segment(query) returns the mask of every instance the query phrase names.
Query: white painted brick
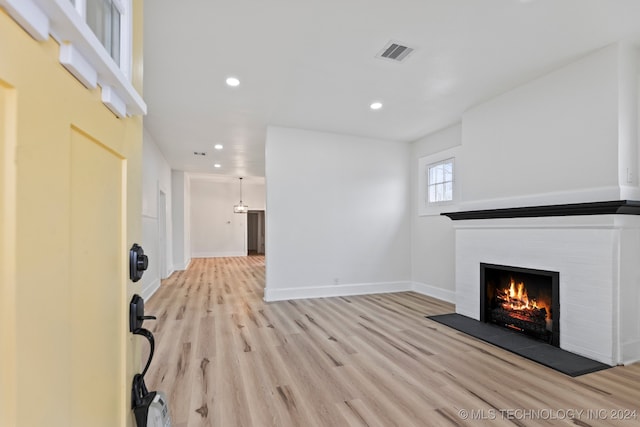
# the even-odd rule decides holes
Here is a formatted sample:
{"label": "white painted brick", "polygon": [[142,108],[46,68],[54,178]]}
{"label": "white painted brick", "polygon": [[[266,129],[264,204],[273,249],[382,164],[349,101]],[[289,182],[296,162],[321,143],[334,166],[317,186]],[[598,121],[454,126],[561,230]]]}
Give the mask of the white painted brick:
{"label": "white painted brick", "polygon": [[[612,215],[572,221],[566,218],[550,219],[488,220],[456,227],[456,312],[479,319],[480,284],[479,273],[481,262],[555,271],[560,272],[560,344],[562,348],[611,364],[640,359],[640,331],[640,315],[637,308],[640,301],[640,259],[640,219],[626,219],[621,221]],[[621,296],[630,298],[632,302],[618,300]],[[618,313],[618,306],[624,311]]]}

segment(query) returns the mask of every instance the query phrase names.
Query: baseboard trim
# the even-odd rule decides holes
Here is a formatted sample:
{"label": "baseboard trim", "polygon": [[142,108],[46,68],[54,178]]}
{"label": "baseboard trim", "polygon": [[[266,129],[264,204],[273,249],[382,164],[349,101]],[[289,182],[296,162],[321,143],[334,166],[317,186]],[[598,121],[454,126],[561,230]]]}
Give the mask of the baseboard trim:
{"label": "baseboard trim", "polygon": [[292,288],[272,289],[266,287],[264,293],[264,300],[268,302],[298,299],[304,299],[360,295],[412,291],[412,282],[406,281],[400,281],[398,282],[388,282],[368,283],[348,284],[333,286],[303,287],[299,288]]}
{"label": "baseboard trim", "polygon": [[359,295],[412,291],[447,302],[455,304],[456,297],[454,291],[444,289],[418,282],[399,281],[397,282],[386,282],[370,283],[348,284],[333,286],[326,286],[273,289],[266,287],[264,293],[264,300],[268,302],[297,299],[305,299]]}
{"label": "baseboard trim", "polygon": [[191,262],[191,258],[190,258],[187,260],[182,264],[177,264],[173,266],[172,273],[176,271],[180,271],[187,270]]}
{"label": "baseboard trim", "polygon": [[630,340],[622,344],[620,362],[625,365],[629,365],[640,361],[640,340]]}
{"label": "baseboard trim", "polygon": [[440,288],[430,285],[425,284],[420,282],[412,282],[412,291],[431,297],[451,303],[455,304],[456,300],[456,296],[455,291]]}
{"label": "baseboard trim", "polygon": [[160,287],[161,283],[161,281],[157,278],[145,286],[141,289],[141,295],[144,300],[147,300],[153,296],[157,291]]}
{"label": "baseboard trim", "polygon": [[247,256],[247,251],[236,251],[234,252],[200,252],[192,253],[192,258],[210,258],[231,257],[238,257]]}

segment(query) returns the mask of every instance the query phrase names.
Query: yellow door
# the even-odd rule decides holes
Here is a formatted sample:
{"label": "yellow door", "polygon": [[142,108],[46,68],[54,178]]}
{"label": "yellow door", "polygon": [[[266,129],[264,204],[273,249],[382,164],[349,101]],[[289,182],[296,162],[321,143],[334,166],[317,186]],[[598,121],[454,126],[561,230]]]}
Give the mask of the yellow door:
{"label": "yellow door", "polygon": [[[141,237],[141,173],[142,117],[118,119],[101,103],[100,89],[88,90],[58,63],[59,45],[53,40],[36,42],[0,8],[0,346],[0,426],[116,427],[134,425],[130,407],[130,390],[132,377],[140,368],[139,341],[128,332],[128,303],[133,294],[141,290],[128,279],[128,248]],[[135,1],[134,17],[136,29],[134,68],[140,59],[141,2]]]}
{"label": "yellow door", "polygon": [[[121,155],[77,129],[71,128],[70,194],[71,270],[70,290],[71,316],[71,377],[72,425],[86,425],[93,417],[104,421],[104,425],[118,425],[118,416],[121,393],[107,393],[103,395],[93,384],[100,384],[112,390],[119,390],[126,385],[119,382],[124,376],[122,361],[122,299],[124,269],[122,263],[124,251],[123,228],[125,194],[123,184],[125,160]],[[94,332],[99,324],[99,333]]]}

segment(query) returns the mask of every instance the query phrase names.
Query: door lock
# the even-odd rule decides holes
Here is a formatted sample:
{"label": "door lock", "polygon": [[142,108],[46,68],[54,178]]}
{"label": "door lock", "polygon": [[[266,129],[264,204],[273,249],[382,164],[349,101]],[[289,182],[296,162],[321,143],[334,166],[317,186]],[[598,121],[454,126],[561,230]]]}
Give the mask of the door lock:
{"label": "door lock", "polygon": [[134,243],[130,250],[130,279],[134,282],[139,281],[142,277],[145,271],[148,267],[148,257],[144,253],[143,249],[139,244]]}

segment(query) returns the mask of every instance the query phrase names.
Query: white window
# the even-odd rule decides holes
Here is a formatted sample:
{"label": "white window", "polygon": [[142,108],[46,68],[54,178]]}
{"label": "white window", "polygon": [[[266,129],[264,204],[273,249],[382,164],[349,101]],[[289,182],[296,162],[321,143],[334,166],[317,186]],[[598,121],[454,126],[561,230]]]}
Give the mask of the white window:
{"label": "white window", "polygon": [[120,48],[122,7],[112,0],[86,0],[86,21],[89,26],[113,59],[120,65]]}
{"label": "white window", "polygon": [[453,200],[454,185],[454,159],[451,158],[428,166],[426,175],[427,183],[427,203],[432,204],[434,203],[449,202]]}
{"label": "white window", "polygon": [[130,6],[130,0],[70,0],[76,10],[87,24],[109,55],[120,68],[127,77],[131,77],[129,68],[130,60],[130,33],[128,30],[128,10]]}
{"label": "white window", "polygon": [[460,154],[460,147],[454,147],[440,152],[419,158],[418,171],[417,195],[418,215],[438,215],[443,212],[450,211],[454,211],[458,209],[457,204],[460,200],[460,189],[459,182],[456,178],[456,159]]}

